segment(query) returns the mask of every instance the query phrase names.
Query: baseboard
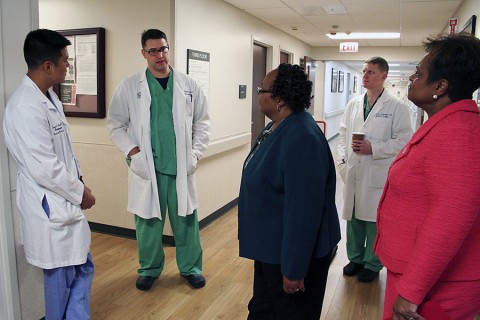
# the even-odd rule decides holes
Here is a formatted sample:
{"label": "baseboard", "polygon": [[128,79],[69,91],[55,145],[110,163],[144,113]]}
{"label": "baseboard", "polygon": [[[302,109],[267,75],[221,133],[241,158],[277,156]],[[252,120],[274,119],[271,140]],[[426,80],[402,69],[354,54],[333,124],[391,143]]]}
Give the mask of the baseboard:
{"label": "baseboard", "polygon": [[[116,236],[136,240],[136,230],[127,228],[113,226],[94,222],[89,222],[90,229],[94,232]],[[230,202],[200,221],[199,222],[199,228],[202,229],[210,224],[235,207],[238,203],[238,197]],[[174,236],[163,235],[162,241],[164,245],[171,246],[175,246]]]}
{"label": "baseboard", "polygon": [[238,205],[238,196],[237,198],[228,203],[205,218],[200,221],[199,222],[199,226],[201,230],[229,211]]}

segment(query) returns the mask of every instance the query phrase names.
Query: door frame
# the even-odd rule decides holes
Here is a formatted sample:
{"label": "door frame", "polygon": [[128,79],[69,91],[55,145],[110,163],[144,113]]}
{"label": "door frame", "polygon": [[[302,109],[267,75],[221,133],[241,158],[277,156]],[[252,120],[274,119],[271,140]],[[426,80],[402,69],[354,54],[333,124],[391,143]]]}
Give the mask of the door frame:
{"label": "door frame", "polygon": [[[273,70],[273,44],[268,42],[261,38],[252,35],[251,42],[251,73],[250,77],[251,81],[252,95],[251,100],[255,99],[257,94],[256,89],[259,83],[253,83],[253,69],[254,63],[253,58],[254,48],[256,44],[263,47],[267,49],[266,56],[266,74]],[[251,126],[250,133],[251,135],[250,140],[252,141],[252,145],[256,138],[256,135],[253,129],[253,110],[251,110],[252,117],[251,120]],[[264,120],[262,128],[260,130],[268,123],[269,119],[264,115]],[[254,107],[252,105],[251,109]]]}

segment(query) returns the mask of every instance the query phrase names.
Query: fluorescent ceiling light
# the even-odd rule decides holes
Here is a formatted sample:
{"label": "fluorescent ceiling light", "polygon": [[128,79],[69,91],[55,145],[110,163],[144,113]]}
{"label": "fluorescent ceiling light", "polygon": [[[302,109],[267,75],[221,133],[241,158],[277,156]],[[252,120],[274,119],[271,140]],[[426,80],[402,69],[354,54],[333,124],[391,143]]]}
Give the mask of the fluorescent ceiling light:
{"label": "fluorescent ceiling light", "polygon": [[354,33],[345,34],[347,33],[326,34],[330,39],[337,40],[342,40],[363,39],[399,39],[400,37],[400,33],[358,33],[352,32]]}

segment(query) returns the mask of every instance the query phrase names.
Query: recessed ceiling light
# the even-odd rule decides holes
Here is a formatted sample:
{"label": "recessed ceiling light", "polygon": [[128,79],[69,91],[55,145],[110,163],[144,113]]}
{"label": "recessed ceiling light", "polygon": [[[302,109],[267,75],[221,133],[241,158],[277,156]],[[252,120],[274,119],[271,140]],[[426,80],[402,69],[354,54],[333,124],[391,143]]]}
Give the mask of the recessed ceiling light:
{"label": "recessed ceiling light", "polygon": [[354,32],[349,34],[345,33],[341,33],[331,34],[333,33],[326,34],[330,39],[337,40],[343,40],[364,39],[399,39],[400,37],[400,33],[358,33]]}

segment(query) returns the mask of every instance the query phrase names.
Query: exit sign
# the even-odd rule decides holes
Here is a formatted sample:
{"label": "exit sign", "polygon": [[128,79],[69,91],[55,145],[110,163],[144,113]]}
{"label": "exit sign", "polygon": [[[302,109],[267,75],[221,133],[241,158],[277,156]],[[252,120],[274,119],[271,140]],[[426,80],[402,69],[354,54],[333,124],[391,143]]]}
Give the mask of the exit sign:
{"label": "exit sign", "polygon": [[338,51],[343,52],[358,52],[358,42],[342,42],[344,43],[340,43],[339,48],[340,50]]}

